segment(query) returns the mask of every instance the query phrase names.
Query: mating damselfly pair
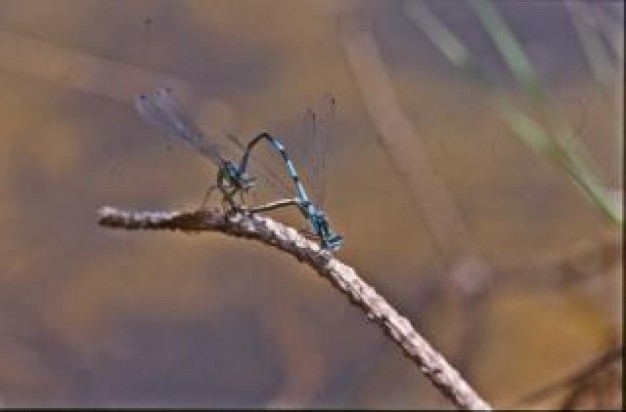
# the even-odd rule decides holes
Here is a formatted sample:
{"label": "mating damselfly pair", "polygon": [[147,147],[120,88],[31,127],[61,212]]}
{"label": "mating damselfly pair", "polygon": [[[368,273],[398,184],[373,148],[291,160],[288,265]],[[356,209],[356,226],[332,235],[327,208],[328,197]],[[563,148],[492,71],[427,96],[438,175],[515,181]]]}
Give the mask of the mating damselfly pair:
{"label": "mating damselfly pair", "polygon": [[[308,110],[305,114],[303,125],[306,129],[303,134],[302,147],[297,149],[307,161],[309,181],[315,189],[313,199],[307,192],[293,160],[281,141],[266,132],[262,132],[245,144],[231,134],[207,137],[200,130],[169,88],[159,88],[154,93],[136,95],[134,100],[137,111],[145,121],[161,129],[170,135],[186,142],[193,150],[211,160],[218,167],[217,182],[209,188],[201,207],[205,205],[213,192],[218,189],[221,194],[223,203],[232,211],[248,213],[256,213],[294,205],[308,221],[315,236],[319,239],[321,248],[325,250],[337,250],[343,245],[343,238],[332,230],[325,214],[321,207],[321,193],[323,189],[323,160],[328,143],[329,126],[335,111],[335,100],[333,95],[325,95],[316,111]],[[276,174],[267,168],[259,167],[259,176],[249,173],[254,150],[260,142],[265,142],[278,153],[293,184],[293,189],[287,188],[281,183],[276,184]],[[267,203],[251,206],[246,204],[244,195],[253,189],[258,181],[272,183],[281,198]],[[241,156],[239,162],[225,155],[228,146],[236,148],[236,152]]]}

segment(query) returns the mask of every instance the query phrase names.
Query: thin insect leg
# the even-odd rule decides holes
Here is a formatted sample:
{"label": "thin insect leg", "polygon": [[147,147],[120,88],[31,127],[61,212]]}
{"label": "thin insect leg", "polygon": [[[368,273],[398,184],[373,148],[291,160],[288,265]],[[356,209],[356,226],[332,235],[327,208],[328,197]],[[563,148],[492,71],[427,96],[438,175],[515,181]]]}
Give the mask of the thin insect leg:
{"label": "thin insect leg", "polygon": [[222,204],[223,209],[227,214],[230,213],[235,213],[241,210],[241,206],[240,208],[233,199],[233,197],[236,193],[237,192],[229,191],[224,191],[223,193]]}
{"label": "thin insect leg", "polygon": [[236,195],[238,191],[236,190],[232,190],[230,191],[226,191],[224,199],[228,204],[229,205],[231,210],[235,211],[240,209],[235,200],[233,199],[235,195]]}
{"label": "thin insect leg", "polygon": [[240,203],[242,206],[246,204],[244,196],[245,192],[242,190],[243,191],[239,191],[239,195]]}
{"label": "thin insect leg", "polygon": [[292,206],[297,206],[301,211],[301,201],[298,199],[283,199],[276,201],[267,203],[263,205],[251,207],[249,208],[245,208],[246,211],[252,213],[256,213],[268,211],[278,209],[283,207]]}
{"label": "thin insect leg", "polygon": [[234,213],[234,208],[233,210],[232,206],[226,198],[222,198],[222,209],[225,214],[228,215],[232,213]]}

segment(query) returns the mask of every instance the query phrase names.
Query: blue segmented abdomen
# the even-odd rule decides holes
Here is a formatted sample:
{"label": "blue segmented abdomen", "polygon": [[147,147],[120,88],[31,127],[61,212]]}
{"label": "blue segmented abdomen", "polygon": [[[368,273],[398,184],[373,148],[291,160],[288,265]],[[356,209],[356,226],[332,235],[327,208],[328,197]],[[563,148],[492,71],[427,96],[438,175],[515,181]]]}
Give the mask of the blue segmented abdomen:
{"label": "blue segmented abdomen", "polygon": [[279,151],[285,162],[289,173],[296,186],[296,189],[300,198],[305,202],[310,202],[310,201],[295,167],[292,161],[288,155],[284,146],[281,142],[273,137],[268,135],[268,137],[273,146]]}
{"label": "blue segmented abdomen", "polygon": [[286,159],[287,167],[291,176],[294,181],[296,188],[301,199],[306,202],[310,202],[309,201],[308,197],[295,168],[295,167],[290,159]]}

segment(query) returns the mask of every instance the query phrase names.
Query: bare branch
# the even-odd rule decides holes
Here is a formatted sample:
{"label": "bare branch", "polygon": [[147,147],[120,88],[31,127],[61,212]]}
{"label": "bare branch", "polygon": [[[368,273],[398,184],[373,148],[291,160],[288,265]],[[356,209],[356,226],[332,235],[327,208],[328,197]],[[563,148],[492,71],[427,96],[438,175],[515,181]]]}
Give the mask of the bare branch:
{"label": "bare branch", "polygon": [[215,210],[211,211],[207,210],[192,212],[140,212],[124,211],[109,207],[104,207],[99,210],[99,224],[106,227],[126,229],[179,230],[186,232],[215,231],[233,236],[254,239],[279,249],[290,254],[300,261],[309,265],[320,275],[328,280],[366,313],[367,317],[381,326],[384,332],[398,344],[408,358],[412,360],[433,384],[451,401],[459,408],[471,410],[491,410],[490,406],[468,385],[454,368],[417,333],[409,321],[400,315],[370,286],[357,275],[354,269],[341,262],[326,251],[320,250],[319,246],[303,237],[295,229],[259,215],[225,214]]}

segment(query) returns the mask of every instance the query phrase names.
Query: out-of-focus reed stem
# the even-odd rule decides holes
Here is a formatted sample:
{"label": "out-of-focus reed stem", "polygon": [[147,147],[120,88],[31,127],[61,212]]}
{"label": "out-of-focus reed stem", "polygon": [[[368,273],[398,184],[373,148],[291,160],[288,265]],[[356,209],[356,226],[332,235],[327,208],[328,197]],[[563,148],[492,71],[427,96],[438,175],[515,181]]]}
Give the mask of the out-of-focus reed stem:
{"label": "out-of-focus reed stem", "polygon": [[486,0],[472,0],[470,4],[513,76],[537,108],[545,115],[544,121],[540,123],[515,106],[508,97],[499,91],[495,80],[484,72],[476,62],[468,48],[425,4],[419,1],[406,3],[407,14],[450,62],[497,92],[498,109],[518,136],[537,152],[543,155],[557,166],[566,171],[587,197],[603,214],[619,227],[623,226],[623,217],[620,204],[596,175],[591,166],[591,157],[577,140],[573,129],[555,101],[539,80],[523,48],[509,28],[493,3]]}

